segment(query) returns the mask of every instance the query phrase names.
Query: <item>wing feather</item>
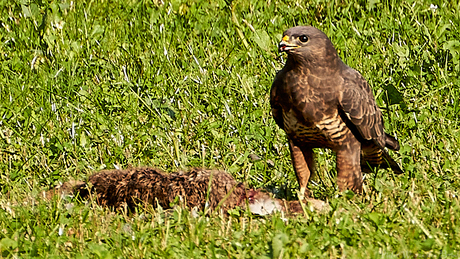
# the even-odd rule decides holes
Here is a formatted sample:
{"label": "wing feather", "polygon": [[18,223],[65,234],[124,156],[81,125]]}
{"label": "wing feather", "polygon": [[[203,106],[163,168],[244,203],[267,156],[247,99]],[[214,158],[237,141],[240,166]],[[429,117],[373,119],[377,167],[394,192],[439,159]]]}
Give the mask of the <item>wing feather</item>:
{"label": "wing feather", "polygon": [[340,107],[350,121],[356,128],[359,133],[364,140],[372,141],[382,148],[386,146],[386,136],[383,124],[382,114],[376,103],[372,92],[366,80],[356,71],[348,67],[344,73],[343,90],[342,95],[339,101]]}

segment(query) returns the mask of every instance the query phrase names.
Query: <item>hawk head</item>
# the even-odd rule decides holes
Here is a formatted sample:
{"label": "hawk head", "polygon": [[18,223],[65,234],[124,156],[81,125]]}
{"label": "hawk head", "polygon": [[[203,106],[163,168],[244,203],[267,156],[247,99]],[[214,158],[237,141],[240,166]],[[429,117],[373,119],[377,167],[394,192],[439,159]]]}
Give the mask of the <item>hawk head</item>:
{"label": "hawk head", "polygon": [[337,60],[339,60],[337,53],[333,45],[327,36],[323,32],[316,28],[311,26],[297,26],[284,31],[282,40],[279,44],[279,52],[285,52],[298,63],[305,63],[305,65],[312,65],[316,66],[320,65],[329,66],[333,66],[338,63]]}

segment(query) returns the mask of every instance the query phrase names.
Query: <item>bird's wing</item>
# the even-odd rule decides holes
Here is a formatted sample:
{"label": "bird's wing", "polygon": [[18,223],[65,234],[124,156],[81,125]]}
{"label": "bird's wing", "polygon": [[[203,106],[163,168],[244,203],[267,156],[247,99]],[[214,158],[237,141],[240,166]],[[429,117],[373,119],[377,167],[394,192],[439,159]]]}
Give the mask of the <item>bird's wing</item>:
{"label": "bird's wing", "polygon": [[382,114],[380,110],[377,106],[372,92],[366,80],[356,71],[350,68],[347,68],[343,75],[344,80],[342,94],[339,100],[340,107],[346,116],[364,140],[372,141],[382,148],[386,146],[386,137],[382,120]]}

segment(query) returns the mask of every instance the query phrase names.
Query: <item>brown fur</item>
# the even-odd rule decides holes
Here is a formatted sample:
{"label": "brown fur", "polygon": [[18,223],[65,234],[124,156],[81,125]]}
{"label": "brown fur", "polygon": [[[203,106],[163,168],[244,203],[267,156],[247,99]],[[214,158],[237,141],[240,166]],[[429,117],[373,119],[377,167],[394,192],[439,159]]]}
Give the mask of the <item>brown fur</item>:
{"label": "brown fur", "polygon": [[[49,191],[47,196],[71,193],[87,199],[92,192],[96,197],[97,204],[117,208],[126,206],[132,210],[138,203],[145,203],[150,204],[154,207],[160,206],[165,209],[171,208],[171,204],[178,196],[184,204],[190,208],[197,208],[201,210],[208,208],[212,210],[219,208],[225,211],[240,206],[244,208],[247,204],[250,211],[255,214],[262,215],[272,214],[277,211],[282,211],[290,214],[303,213],[299,201],[286,201],[274,198],[268,193],[261,190],[246,189],[242,183],[236,182],[232,176],[224,171],[200,169],[195,168],[189,171],[169,174],[155,168],[133,168],[124,170],[104,170],[90,176],[88,183],[71,181]],[[327,204],[322,201],[315,200],[316,203],[310,203],[318,210],[323,210]]]}
{"label": "brown fur", "polygon": [[[152,205],[156,208],[158,204],[163,208],[170,208],[170,204],[179,196],[185,204],[191,208],[196,207],[203,210],[206,206],[213,210],[218,207],[220,202],[223,201],[220,207],[225,210],[236,207],[240,203],[241,199],[245,194],[245,190],[242,184],[238,184],[230,175],[221,171],[214,170],[194,169],[185,173],[181,172],[177,173],[168,174],[160,170],[151,168],[134,168],[123,170],[103,170],[91,176],[88,182],[92,185],[92,189],[95,193],[98,204],[118,208],[125,204],[131,209],[135,207],[139,202],[144,202]],[[77,185],[74,191],[77,191],[82,198],[86,198],[89,193],[85,185]],[[208,186],[211,179],[212,181],[208,197]]]}

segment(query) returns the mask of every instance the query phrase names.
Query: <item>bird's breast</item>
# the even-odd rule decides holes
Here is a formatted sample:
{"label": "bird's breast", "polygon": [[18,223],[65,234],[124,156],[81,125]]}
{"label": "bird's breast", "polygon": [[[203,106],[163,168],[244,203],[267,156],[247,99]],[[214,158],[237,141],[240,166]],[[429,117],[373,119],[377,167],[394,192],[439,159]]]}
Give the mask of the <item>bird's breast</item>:
{"label": "bird's breast", "polygon": [[342,143],[351,132],[338,114],[336,113],[325,115],[317,121],[305,121],[304,117],[298,114],[292,109],[283,112],[284,129],[289,137],[291,139],[298,143],[314,148],[329,148],[334,149]]}

